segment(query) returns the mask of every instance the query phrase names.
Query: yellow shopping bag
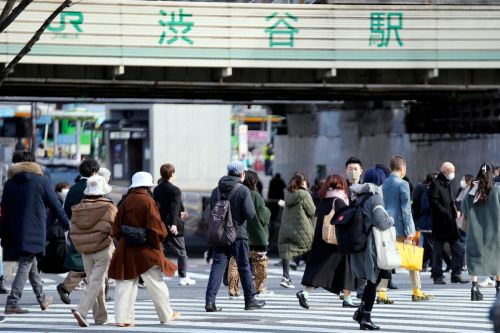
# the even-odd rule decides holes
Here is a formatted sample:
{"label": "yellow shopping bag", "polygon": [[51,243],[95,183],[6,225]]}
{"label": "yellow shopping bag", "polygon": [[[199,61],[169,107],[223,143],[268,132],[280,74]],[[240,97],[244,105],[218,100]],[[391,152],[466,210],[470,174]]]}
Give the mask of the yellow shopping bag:
{"label": "yellow shopping bag", "polygon": [[412,243],[397,242],[397,248],[401,258],[401,263],[402,263],[401,267],[409,270],[420,271],[422,270],[422,268],[424,249],[421,247],[417,246]]}

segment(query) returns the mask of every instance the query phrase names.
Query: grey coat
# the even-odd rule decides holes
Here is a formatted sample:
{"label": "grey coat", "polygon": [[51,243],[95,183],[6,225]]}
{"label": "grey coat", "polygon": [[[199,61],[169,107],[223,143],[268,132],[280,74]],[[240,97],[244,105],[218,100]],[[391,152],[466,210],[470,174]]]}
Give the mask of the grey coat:
{"label": "grey coat", "polygon": [[466,240],[466,257],[469,274],[474,276],[483,275],[500,275],[500,187],[496,186],[492,189],[486,202],[473,204],[475,189],[473,188],[462,202],[461,206],[461,210],[468,222],[468,226]]}
{"label": "grey coat", "polygon": [[369,230],[366,247],[362,252],[351,255],[351,264],[353,273],[356,278],[362,278],[370,281],[375,284],[380,271],[376,264],[377,260],[377,255],[372,228],[376,227],[384,231],[394,224],[393,220],[384,209],[375,209],[377,206],[384,207],[384,203],[381,188],[371,184],[365,184],[363,185],[355,185],[351,186],[351,191],[359,198],[368,193],[374,194],[363,204],[362,210],[363,216],[363,221],[367,230]]}
{"label": "grey coat", "polygon": [[305,189],[299,189],[294,192],[285,192],[285,206],[282,217],[278,240],[279,254],[280,258],[285,259],[291,259],[308,252],[311,248],[313,239],[314,231],[312,220],[315,213],[315,206],[311,196]]}

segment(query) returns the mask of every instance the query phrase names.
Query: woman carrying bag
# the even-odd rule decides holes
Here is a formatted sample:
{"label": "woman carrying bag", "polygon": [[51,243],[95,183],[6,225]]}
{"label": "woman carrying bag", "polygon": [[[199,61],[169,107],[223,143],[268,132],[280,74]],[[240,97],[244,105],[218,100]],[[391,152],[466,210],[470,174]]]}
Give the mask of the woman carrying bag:
{"label": "woman carrying bag", "polygon": [[[349,205],[348,194],[348,189],[345,180],[340,175],[330,175],[326,180],[319,192],[320,201],[318,206],[317,215],[317,221],[311,251],[305,269],[302,280],[302,285],[306,288],[296,294],[300,304],[304,309],[309,309],[309,305],[307,301],[310,293],[316,288],[322,288],[336,294],[344,293],[343,307],[356,307],[350,296],[351,290],[355,290],[355,281],[351,268],[350,255],[340,253],[335,236],[335,228],[329,223],[336,212]],[[329,225],[332,229],[327,230]]]}
{"label": "woman carrying bag", "polygon": [[[381,230],[386,230],[394,224],[393,220],[385,211],[381,188],[379,183],[370,183],[377,180],[365,175],[364,184],[360,184],[352,185],[350,188],[357,200],[363,200],[364,196],[371,195],[364,203],[361,208],[363,217],[364,229],[368,231],[366,245],[363,251],[351,255],[351,263],[354,276],[359,279],[366,279],[367,283],[363,295],[362,301],[358,309],[354,314],[353,319],[359,323],[361,330],[379,330],[380,328],[371,321],[371,312],[376,296],[376,289],[383,275],[377,265],[377,253],[372,228],[375,227]],[[366,174],[369,174],[370,169]]]}

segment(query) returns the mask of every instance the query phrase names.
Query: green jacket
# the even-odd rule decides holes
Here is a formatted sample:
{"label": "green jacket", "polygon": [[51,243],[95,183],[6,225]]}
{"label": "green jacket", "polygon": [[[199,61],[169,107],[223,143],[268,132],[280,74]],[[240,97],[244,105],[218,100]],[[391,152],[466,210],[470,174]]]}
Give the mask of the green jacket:
{"label": "green jacket", "polygon": [[[70,189],[66,197],[64,204],[64,209],[69,219],[71,219],[72,214],[71,207],[78,204],[83,200],[84,196],[84,192],[86,188],[87,183],[87,179],[81,179],[78,183],[74,184]],[[72,243],[68,249],[65,260],[64,265],[65,268],[74,271],[84,271],[83,260],[81,255],[74,247]]]}
{"label": "green jacket", "polygon": [[259,193],[255,191],[251,191],[251,196],[256,212],[256,214],[254,218],[248,222],[247,227],[249,238],[249,246],[267,246],[269,243],[269,231],[268,227],[270,220],[271,213],[269,209],[265,205],[265,201]]}
{"label": "green jacket", "polygon": [[279,254],[281,259],[291,259],[308,252],[311,248],[314,232],[312,221],[315,213],[315,206],[311,196],[305,189],[300,189],[294,192],[285,191],[285,206],[282,217],[278,240]]}
{"label": "green jacket", "polygon": [[467,267],[470,275],[480,276],[491,275],[500,275],[500,269],[500,187],[494,185],[486,202],[478,204],[473,203],[474,197],[469,194],[463,200],[461,206],[461,210],[468,222],[466,241],[466,253]]}

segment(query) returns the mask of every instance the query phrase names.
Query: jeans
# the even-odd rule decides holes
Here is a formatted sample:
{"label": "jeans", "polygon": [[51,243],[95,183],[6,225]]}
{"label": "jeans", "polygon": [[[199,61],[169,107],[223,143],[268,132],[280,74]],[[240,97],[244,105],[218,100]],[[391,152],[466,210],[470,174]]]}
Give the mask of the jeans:
{"label": "jeans", "polygon": [[184,236],[175,236],[167,238],[164,244],[165,253],[169,247],[174,253],[177,257],[178,265],[178,274],[180,278],[186,277],[186,273],[187,263],[188,259],[186,249]]}
{"label": "jeans", "polygon": [[213,262],[212,264],[206,291],[206,302],[215,303],[216,297],[223,279],[223,276],[231,256],[234,256],[236,260],[246,303],[253,301],[256,293],[254,287],[252,274],[249,261],[249,251],[248,240],[244,239],[238,239],[230,246],[214,246]]}
{"label": "jeans", "polygon": [[[451,276],[459,276],[461,273],[461,267],[463,252],[463,250],[458,240],[452,242],[448,242],[450,246],[452,252],[451,269]],[[442,265],[442,255],[445,242],[435,240],[433,248],[433,265],[432,278],[439,278],[443,276]]]}
{"label": "jeans", "polygon": [[37,269],[37,259],[35,255],[31,254],[24,254],[26,255],[21,255],[18,261],[18,268],[11,289],[9,296],[7,297],[6,306],[17,306],[20,299],[21,299],[23,290],[28,279],[36,296],[38,302],[42,303],[47,299],[43,291],[43,284]]}

